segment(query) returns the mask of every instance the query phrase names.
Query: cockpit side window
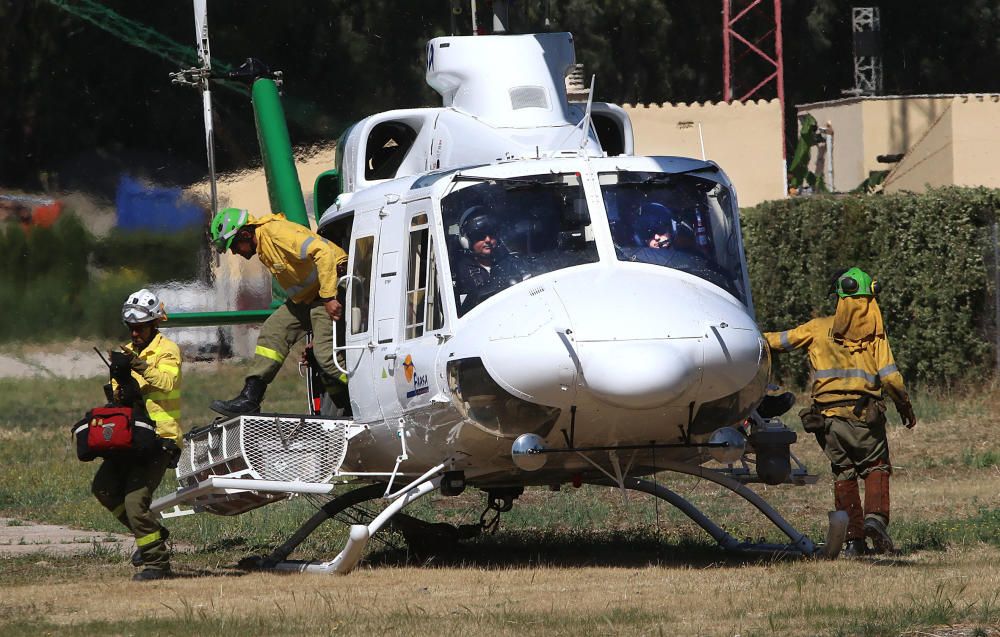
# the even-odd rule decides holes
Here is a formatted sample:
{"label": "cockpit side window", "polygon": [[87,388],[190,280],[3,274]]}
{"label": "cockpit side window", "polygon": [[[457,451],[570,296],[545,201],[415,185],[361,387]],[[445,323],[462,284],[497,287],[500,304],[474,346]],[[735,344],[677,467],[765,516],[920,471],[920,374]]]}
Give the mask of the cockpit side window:
{"label": "cockpit side window", "polygon": [[693,175],[620,171],[598,175],[618,260],[660,265],[687,272],[719,286],[745,303],[742,251],[730,192],[719,183]]}
{"label": "cockpit side window", "polygon": [[486,299],[500,291],[534,276],[560,269],[598,261],[598,255],[591,225],[591,220],[580,178],[576,173],[548,174],[504,178],[458,176],[459,187],[442,199],[441,205],[451,270],[459,317]]}

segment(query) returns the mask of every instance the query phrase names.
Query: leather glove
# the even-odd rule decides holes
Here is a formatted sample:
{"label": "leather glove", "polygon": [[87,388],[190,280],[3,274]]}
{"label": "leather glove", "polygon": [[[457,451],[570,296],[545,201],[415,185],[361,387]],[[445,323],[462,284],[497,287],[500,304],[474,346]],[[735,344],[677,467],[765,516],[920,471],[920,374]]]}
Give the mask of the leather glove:
{"label": "leather glove", "polygon": [[141,375],[147,370],[149,366],[146,360],[136,356],[132,355],[129,361],[130,368]]}
{"label": "leather glove", "polygon": [[914,428],[918,422],[911,403],[907,402],[907,403],[897,408],[903,424],[909,429]]}

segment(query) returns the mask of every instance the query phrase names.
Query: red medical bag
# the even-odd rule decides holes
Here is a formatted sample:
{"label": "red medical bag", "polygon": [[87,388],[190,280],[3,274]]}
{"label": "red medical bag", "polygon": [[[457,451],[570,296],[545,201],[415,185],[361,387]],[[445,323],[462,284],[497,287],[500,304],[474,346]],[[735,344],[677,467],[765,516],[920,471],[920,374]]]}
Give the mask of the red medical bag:
{"label": "red medical bag", "polygon": [[133,409],[126,407],[98,407],[90,411],[85,418],[75,425],[73,431],[76,441],[78,458],[83,461],[90,461],[97,457],[105,457],[117,455],[146,453],[156,447],[156,435],[154,426],[134,419]]}

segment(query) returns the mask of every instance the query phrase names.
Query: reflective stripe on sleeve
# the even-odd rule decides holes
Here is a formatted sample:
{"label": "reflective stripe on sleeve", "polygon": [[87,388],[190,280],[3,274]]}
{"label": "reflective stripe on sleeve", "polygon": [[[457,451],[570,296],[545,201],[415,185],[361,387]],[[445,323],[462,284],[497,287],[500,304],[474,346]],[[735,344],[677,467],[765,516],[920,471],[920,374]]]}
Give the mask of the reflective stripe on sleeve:
{"label": "reflective stripe on sleeve", "polygon": [[894,373],[898,372],[897,364],[893,363],[884,367],[878,371],[878,375],[880,378],[884,378]]}
{"label": "reflective stripe on sleeve", "polygon": [[862,378],[874,384],[877,377],[861,369],[828,369],[824,370],[816,370],[814,374],[814,378]]}
{"label": "reflective stripe on sleeve", "polygon": [[789,340],[788,335],[788,330],[780,332],[780,342],[783,349],[792,349],[792,346]]}
{"label": "reflective stripe on sleeve", "polygon": [[303,243],[300,248],[299,258],[303,260],[306,259],[307,255],[308,248],[314,240],[314,236],[309,236]]}
{"label": "reflective stripe on sleeve", "polygon": [[161,540],[162,535],[161,530],[157,530],[157,531],[139,538],[136,538],[135,542],[137,547],[143,547],[158,541]]}
{"label": "reflective stripe on sleeve", "polygon": [[279,363],[283,363],[285,357],[278,352],[272,349],[259,345],[257,345],[255,349],[255,354],[275,361]]}
{"label": "reflective stripe on sleeve", "polygon": [[179,374],[180,368],[176,366],[171,365],[164,363],[160,363],[157,367],[162,370],[169,372],[175,375]]}

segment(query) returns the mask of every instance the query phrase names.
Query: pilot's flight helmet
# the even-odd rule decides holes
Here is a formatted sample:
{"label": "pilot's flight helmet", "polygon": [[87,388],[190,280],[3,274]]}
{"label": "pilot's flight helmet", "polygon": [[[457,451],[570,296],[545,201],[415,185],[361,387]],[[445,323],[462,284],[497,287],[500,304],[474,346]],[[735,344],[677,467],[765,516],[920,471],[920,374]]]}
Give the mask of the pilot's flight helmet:
{"label": "pilot's flight helmet", "polygon": [[495,232],[495,227],[490,217],[488,209],[481,205],[474,205],[467,209],[460,218],[459,229],[459,242],[462,248],[467,250],[471,249],[472,245]]}
{"label": "pilot's flight helmet", "polygon": [[635,231],[639,235],[638,239],[642,244],[655,233],[669,232],[674,234],[675,230],[674,217],[670,210],[663,204],[656,202],[645,202],[640,208],[635,218],[634,225]]}

